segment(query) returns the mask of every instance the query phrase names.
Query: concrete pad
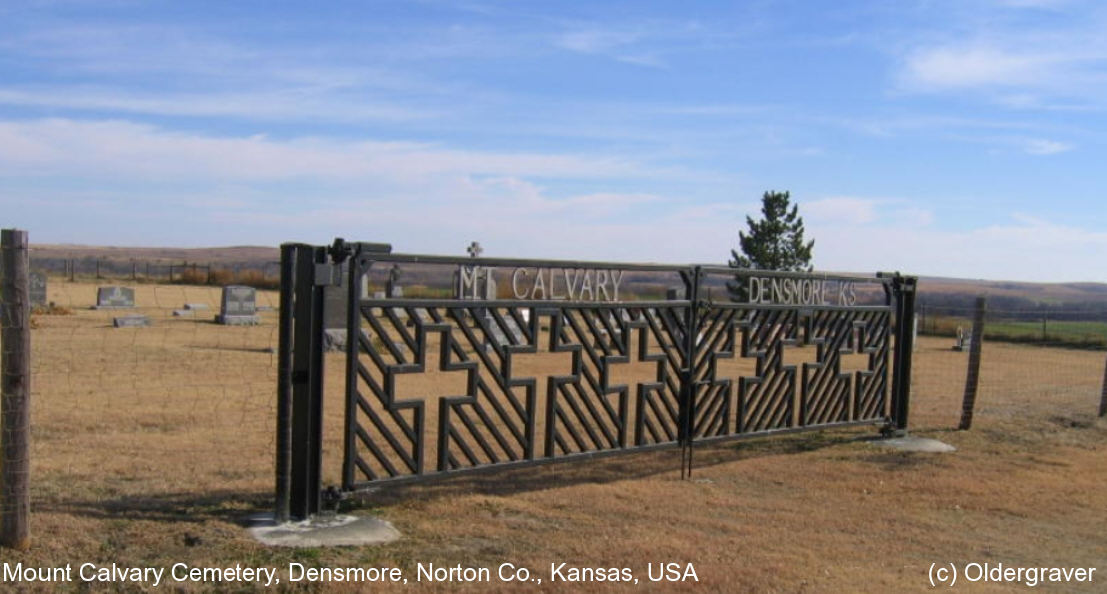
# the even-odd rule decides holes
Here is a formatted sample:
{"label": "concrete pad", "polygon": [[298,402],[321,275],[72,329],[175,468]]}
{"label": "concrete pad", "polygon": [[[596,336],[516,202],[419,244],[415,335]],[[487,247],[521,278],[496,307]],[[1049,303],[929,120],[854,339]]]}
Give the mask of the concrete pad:
{"label": "concrete pad", "polygon": [[872,440],[874,445],[892,448],[900,451],[913,452],[942,453],[947,453],[956,451],[955,447],[935,439],[913,436],[909,436]]}
{"label": "concrete pad", "polygon": [[302,547],[355,546],[385,544],[397,540],[401,535],[389,522],[371,517],[358,517],[347,515],[321,515],[305,521],[277,524],[270,513],[252,519],[256,523],[248,529],[252,536],[261,543],[269,546]]}

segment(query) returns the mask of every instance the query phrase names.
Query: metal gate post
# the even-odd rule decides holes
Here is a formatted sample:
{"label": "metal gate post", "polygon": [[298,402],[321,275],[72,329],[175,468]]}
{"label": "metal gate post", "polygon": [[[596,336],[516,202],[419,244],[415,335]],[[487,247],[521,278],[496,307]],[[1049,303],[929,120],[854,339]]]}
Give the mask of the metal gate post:
{"label": "metal gate post", "polygon": [[913,331],[917,277],[905,277],[898,274],[892,278],[893,295],[896,301],[895,346],[893,365],[892,392],[892,431],[899,436],[907,433],[909,410],[912,354],[914,338]]}
{"label": "metal gate post", "polygon": [[291,407],[291,446],[289,512],[292,518],[303,520],[320,511],[321,495],[323,368],[323,302],[322,287],[316,284],[316,266],[327,262],[327,249],[297,244],[296,251],[292,328]]}
{"label": "metal gate post", "polygon": [[681,471],[682,479],[691,476],[693,447],[696,387],[694,380],[695,359],[700,321],[698,307],[699,291],[702,274],[702,268],[696,265],[685,278],[686,297],[689,303],[685,317],[684,342],[682,346],[682,363],[678,409],[678,441],[682,449]]}
{"label": "metal gate post", "polygon": [[278,522],[288,521],[290,514],[292,437],[292,396],[293,320],[296,264],[298,251],[301,247],[294,244],[281,244],[280,273],[278,369],[276,445],[276,488],[275,517]]}

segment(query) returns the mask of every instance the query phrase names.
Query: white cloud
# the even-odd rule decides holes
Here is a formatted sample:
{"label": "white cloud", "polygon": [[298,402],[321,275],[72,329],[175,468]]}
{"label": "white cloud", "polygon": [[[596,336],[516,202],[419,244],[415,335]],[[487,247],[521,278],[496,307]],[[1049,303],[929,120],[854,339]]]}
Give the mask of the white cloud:
{"label": "white cloud", "polygon": [[557,44],[563,48],[582,53],[602,53],[634,43],[642,36],[638,33],[626,31],[608,30],[594,28],[567,32],[558,37]]}
{"label": "white cloud", "polygon": [[220,179],[281,180],[298,177],[403,179],[408,180],[428,176],[481,174],[507,176],[552,176],[574,178],[652,177],[657,171],[624,158],[594,155],[453,150],[439,145],[409,142],[347,141],[304,138],[277,140],[262,136],[246,137],[210,136],[168,131],[152,126],[116,121],[89,122],[59,119],[24,122],[0,122],[0,172],[19,173],[58,171],[71,175],[114,176],[121,173],[188,178],[200,176]]}
{"label": "white cloud", "polygon": [[333,236],[394,242],[400,250],[415,252],[451,252],[476,237],[500,255],[670,261],[723,260],[740,215],[728,205],[695,204],[656,193],[625,191],[552,191],[544,185],[594,186],[625,178],[666,180],[667,172],[629,159],[597,155],[466,151],[426,143],[213,136],[167,131],[156,127],[117,121],[87,122],[57,119],[28,122],[0,122],[0,202],[11,222],[35,231],[35,241],[124,245],[219,245],[292,241],[328,242]]}
{"label": "white cloud", "polygon": [[692,39],[688,34],[699,29],[694,25],[681,25],[674,23],[667,23],[662,26],[656,24],[642,25],[632,28],[623,28],[591,26],[580,28],[562,33],[555,38],[554,45],[578,53],[604,56],[619,62],[651,68],[664,68],[668,65],[662,57],[667,43],[675,40],[684,41]]}
{"label": "white cloud", "polygon": [[1084,110],[1103,105],[1107,79],[1103,74],[1107,61],[1107,47],[1102,32],[1107,22],[1107,13],[1098,8],[1070,8],[1059,2],[1023,2],[1016,9],[967,3],[945,14],[951,20],[944,22],[940,33],[920,32],[902,44],[907,48],[899,53],[900,63],[898,78],[900,90],[911,92],[968,94],[982,97],[994,103],[1015,109]]}
{"label": "white cloud", "polygon": [[1028,154],[1037,155],[1051,155],[1066,152],[1073,149],[1072,145],[1062,142],[1044,139],[1027,139],[1022,147]]}
{"label": "white cloud", "polygon": [[869,223],[877,219],[876,210],[880,201],[866,199],[846,197],[830,197],[802,204],[803,213],[813,220],[831,222],[850,222],[860,224]]}
{"label": "white cloud", "polygon": [[1057,57],[1019,53],[995,47],[985,46],[941,46],[916,50],[907,57],[904,75],[908,84],[916,89],[939,90],[973,88],[984,86],[1014,86],[1039,84],[1049,76],[1048,68],[1058,61]]}
{"label": "white cloud", "polygon": [[1059,8],[1070,3],[1070,0],[998,0],[1001,5],[1009,6],[1015,8],[1051,9]]}
{"label": "white cloud", "polygon": [[950,230],[951,226],[918,224],[909,220],[900,220],[878,225],[810,225],[808,234],[816,239],[815,257],[818,268],[856,271],[897,270],[911,274],[1001,280],[1030,280],[1046,282],[1107,281],[1103,274],[1097,272],[1099,255],[1107,251],[1107,233],[1051,223],[1039,217],[1013,214],[1009,221],[961,230]]}
{"label": "white cloud", "polygon": [[803,203],[800,207],[801,214],[815,226],[825,227],[836,226],[870,227],[876,225],[892,225],[907,224],[921,226],[930,225],[934,219],[933,212],[904,199],[890,198],[871,198],[844,196],[834,196]]}
{"label": "white cloud", "polygon": [[433,111],[383,103],[375,103],[362,99],[352,100],[332,95],[308,91],[287,90],[283,92],[208,92],[201,94],[160,93],[156,95],[121,93],[81,87],[59,86],[42,89],[0,88],[0,104],[35,107],[62,108],[89,111],[108,111],[177,116],[211,116],[240,118],[247,120],[298,120],[352,122],[381,121],[406,121],[436,117],[441,114]]}

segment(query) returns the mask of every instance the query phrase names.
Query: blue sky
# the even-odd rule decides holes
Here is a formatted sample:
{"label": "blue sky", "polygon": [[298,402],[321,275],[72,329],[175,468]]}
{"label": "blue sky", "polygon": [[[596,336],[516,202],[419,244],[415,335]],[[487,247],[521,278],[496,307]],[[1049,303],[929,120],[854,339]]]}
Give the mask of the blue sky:
{"label": "blue sky", "polygon": [[30,230],[32,242],[159,246],[275,245],[288,240],[327,243],[334,237],[392,243],[397,251],[462,254],[471,240],[482,241],[486,255],[672,262],[723,262],[766,189],[789,190],[806,222],[818,269],[859,272],[896,269],[917,274],[998,279],[1107,282],[1107,209],[1102,205],[1107,167],[1107,4],[1061,0],[649,2],[130,2],[57,0],[0,4],[0,223]]}

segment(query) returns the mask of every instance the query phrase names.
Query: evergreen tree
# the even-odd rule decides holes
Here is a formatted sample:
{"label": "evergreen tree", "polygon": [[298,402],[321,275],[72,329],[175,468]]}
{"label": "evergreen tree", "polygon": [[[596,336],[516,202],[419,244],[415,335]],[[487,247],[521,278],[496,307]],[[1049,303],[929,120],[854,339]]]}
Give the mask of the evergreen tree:
{"label": "evergreen tree", "polygon": [[[784,271],[812,271],[811,263],[814,240],[804,242],[804,223],[798,212],[798,205],[790,205],[790,192],[767,191],[762,195],[762,220],[756,221],[747,215],[748,232],[739,231],[739,246],[742,253],[732,249],[728,264],[732,267],[739,268]],[[744,275],[736,275],[735,280],[727,284],[733,298],[745,301],[745,289],[742,282]]]}

